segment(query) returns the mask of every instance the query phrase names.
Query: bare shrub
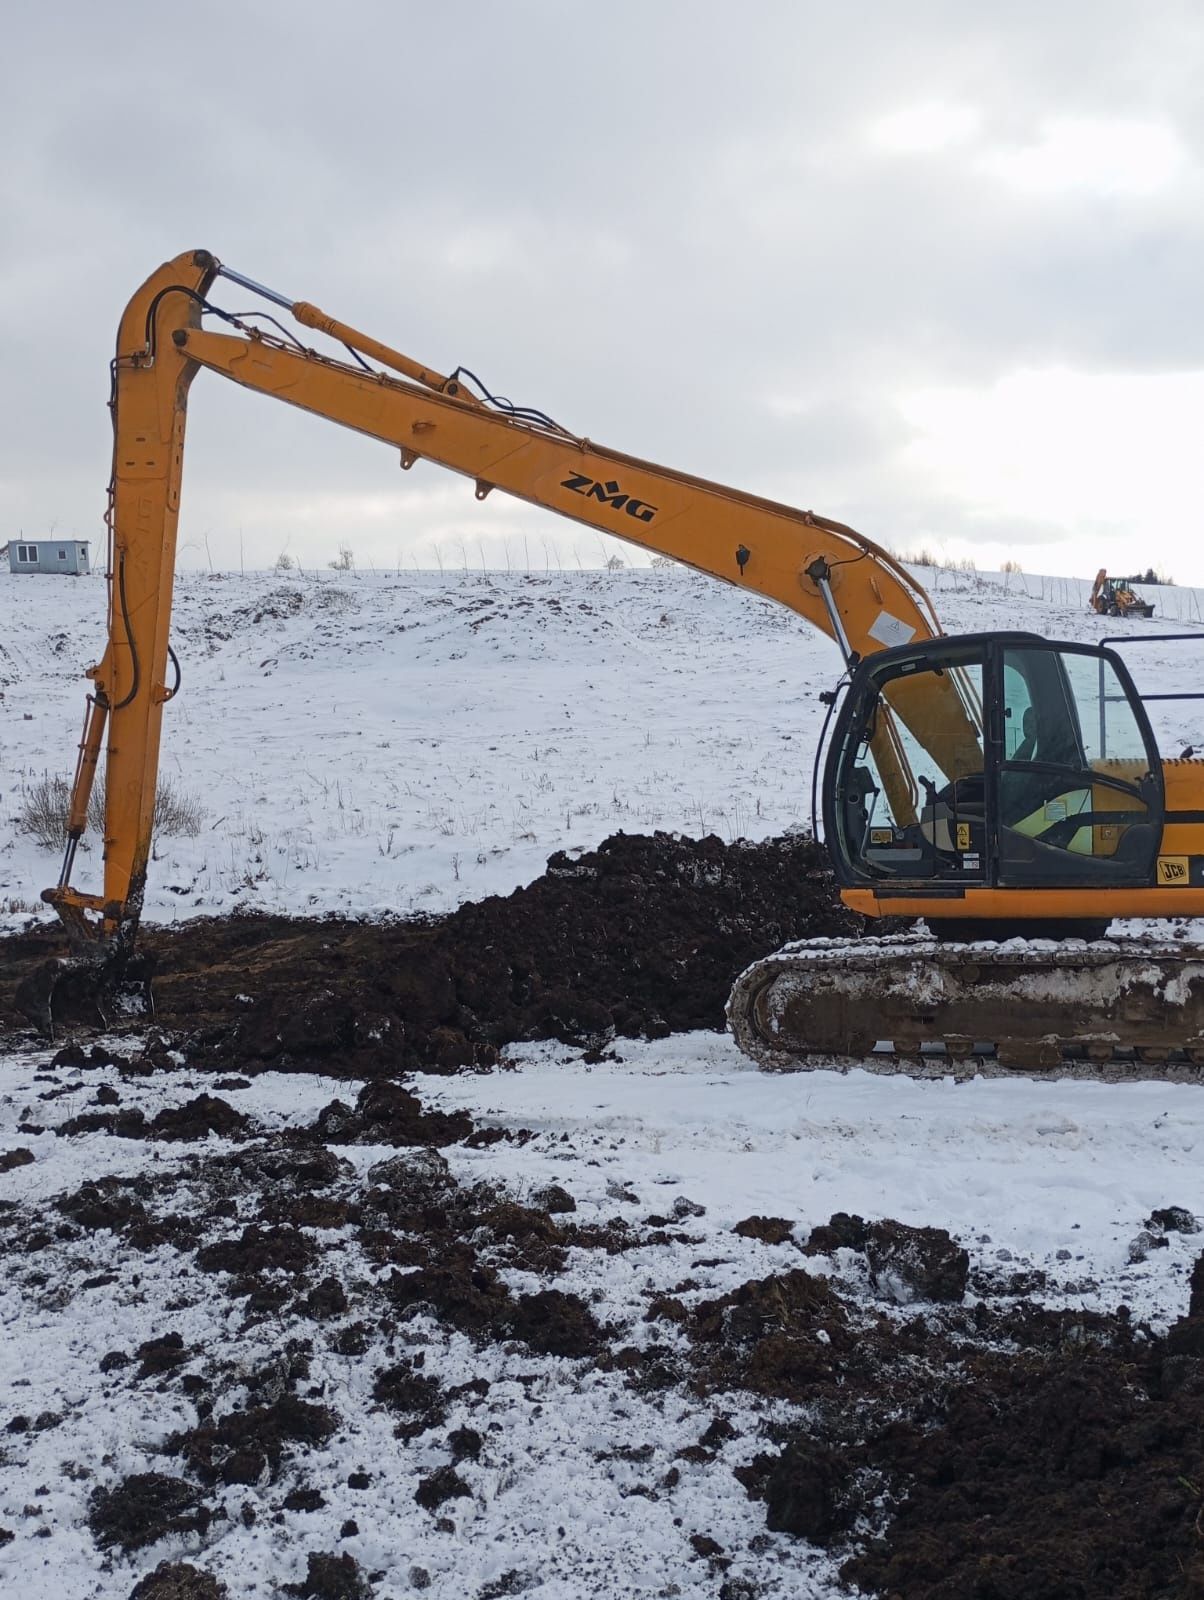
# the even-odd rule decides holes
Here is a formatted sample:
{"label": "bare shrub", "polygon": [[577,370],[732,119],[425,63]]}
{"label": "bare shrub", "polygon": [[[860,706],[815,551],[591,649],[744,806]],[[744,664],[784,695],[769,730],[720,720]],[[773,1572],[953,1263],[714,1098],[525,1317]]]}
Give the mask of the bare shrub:
{"label": "bare shrub", "polygon": [[330,569],[338,571],[355,571],[355,560],[352,548],[345,544],[340,544],[337,558],[327,564]]}
{"label": "bare shrub", "polygon": [[1004,574],[1015,575],[1021,575],[1023,571],[1022,565],[1018,560],[1012,559],[1008,559],[1003,562],[1001,570]]}
{"label": "bare shrub", "polygon": [[41,848],[52,850],[64,846],[66,838],[66,819],[70,801],[70,786],[62,776],[45,776],[23,786],[17,821],[18,830],[33,837]]}
{"label": "bare shrub", "polygon": [[174,786],[167,780],[160,780],[157,791],[154,824],[155,831],[160,835],[194,837],[199,835],[205,814],[205,809],[196,797]]}
{"label": "bare shrub", "polygon": [[[71,784],[61,775],[46,775],[22,786],[20,805],[16,822],[18,830],[33,837],[41,849],[58,850],[65,846],[71,795]],[[163,836],[195,836],[200,833],[205,814],[204,808],[197,798],[176,787],[167,779],[161,779],[157,790],[154,831]],[[104,784],[95,786],[89,800],[87,824],[89,831],[99,835],[104,823]]]}

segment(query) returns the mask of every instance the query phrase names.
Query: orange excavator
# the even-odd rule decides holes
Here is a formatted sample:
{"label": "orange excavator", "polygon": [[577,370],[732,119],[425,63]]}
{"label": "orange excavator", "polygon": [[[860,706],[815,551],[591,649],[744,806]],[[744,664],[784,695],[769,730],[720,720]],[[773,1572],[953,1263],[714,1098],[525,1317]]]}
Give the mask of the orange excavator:
{"label": "orange excavator", "polygon": [[[1098,942],[1112,918],[1204,915],[1204,769],[1196,760],[1161,761],[1144,706],[1120,654],[1110,647],[1051,642],[1026,632],[943,636],[929,597],[894,556],[844,524],[612,450],[562,427],[543,412],[496,398],[465,368],[444,375],[305,303],[267,288],[199,250],[162,265],[135,294],[122,318],[112,370],[113,462],[106,519],[110,537],[108,643],[93,679],[72,795],[60,882],[46,892],[81,959],[127,961],[135,937],[150,855],[163,709],[179,688],[169,639],[188,387],[203,369],[367,435],[398,450],[403,470],[427,462],[468,477],[479,501],[498,490],[781,602],[833,638],[845,667],[829,705],[831,734],[816,803],[844,902],[869,918],[924,918],[932,934],[788,947],[738,979],[728,1013],[740,1046],[769,1068],[870,1060],[883,1071],[1062,1069],[1094,1075],[1193,1075],[1204,1061],[1204,962],[1176,944]],[[84,893],[71,880],[101,755],[105,758],[103,892]],[[320,353],[268,312],[229,312],[212,298],[220,282],[232,283],[332,341],[340,354]]]}

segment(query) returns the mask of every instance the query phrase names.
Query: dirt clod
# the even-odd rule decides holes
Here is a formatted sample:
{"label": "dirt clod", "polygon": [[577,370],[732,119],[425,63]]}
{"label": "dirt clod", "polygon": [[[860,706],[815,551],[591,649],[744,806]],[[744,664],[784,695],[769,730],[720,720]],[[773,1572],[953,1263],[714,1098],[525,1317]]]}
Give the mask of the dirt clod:
{"label": "dirt clod", "polygon": [[187,1140],[203,1138],[211,1134],[218,1134],[226,1138],[242,1136],[248,1129],[248,1119],[219,1097],[201,1094],[179,1107],[162,1110],[150,1124],[153,1137],[168,1140]]}
{"label": "dirt clod", "polygon": [[227,1600],[229,1592],[225,1584],[187,1562],[171,1563],[164,1561],[139,1582],[131,1592],[128,1600]]}
{"label": "dirt clod", "polygon": [[248,1407],[170,1437],[166,1449],[182,1457],[205,1483],[256,1484],[267,1473],[274,1482],[288,1446],[296,1444],[312,1448],[325,1443],[337,1427],[337,1420],[330,1410],[285,1394],[271,1404]]}
{"label": "dirt clod", "polygon": [[283,1503],[285,1510],[308,1513],[321,1509],[326,1504],[325,1497],[316,1489],[302,1487],[290,1491],[285,1497]]}
{"label": "dirt clod", "polygon": [[58,1209],[76,1225],[90,1231],[97,1230],[119,1231],[146,1219],[146,1210],[140,1201],[132,1197],[124,1183],[119,1178],[103,1178],[93,1183],[86,1183],[77,1191],[60,1199],[57,1203]]}
{"label": "dirt clod", "polygon": [[337,1555],[327,1552],[316,1552],[308,1554],[306,1578],[299,1583],[284,1586],[286,1592],[303,1600],[370,1600],[372,1588],[356,1560],[347,1552]]}
{"label": "dirt clod", "polygon": [[426,1510],[434,1511],[450,1499],[471,1496],[471,1491],[468,1485],[450,1465],[443,1465],[421,1479],[414,1496],[415,1501]]}
{"label": "dirt clod", "polygon": [[466,1138],[472,1131],[472,1121],[462,1113],[427,1112],[416,1095],[397,1083],[386,1080],[367,1084],[358,1097],[353,1111],[337,1099],[320,1112],[313,1129],[315,1135],[328,1143],[359,1144],[388,1144],[398,1146],[434,1146],[451,1144]]}
{"label": "dirt clod", "polygon": [[1185,1234],[1193,1234],[1201,1231],[1200,1224],[1192,1212],[1181,1206],[1171,1206],[1154,1210],[1144,1224],[1145,1229],[1166,1233],[1175,1232]]}
{"label": "dirt clod", "polygon": [[[761,1491],[766,1504],[766,1525],[773,1532],[785,1532],[826,1549],[849,1528],[856,1507],[849,1500],[845,1481],[847,1474],[837,1453],[808,1439],[797,1439],[770,1465]],[[763,1458],[754,1465],[763,1465]]]}
{"label": "dirt clod", "polygon": [[871,1283],[880,1295],[898,1304],[910,1304],[916,1301],[960,1302],[965,1293],[969,1264],[968,1253],[943,1229],[914,1227],[888,1220],[871,1225],[865,1248]]}
{"label": "dirt clod", "polygon": [[138,1376],[142,1378],[167,1373],[188,1362],[191,1358],[192,1352],[187,1349],[180,1333],[172,1331],[161,1337],[147,1341],[138,1347],[136,1353],[141,1362]]}
{"label": "dirt clod", "polygon": [[91,1498],[88,1522],[95,1541],[101,1548],[118,1547],[127,1552],[143,1548],[169,1534],[196,1532],[204,1534],[211,1519],[211,1513],[194,1486],[179,1478],[157,1473],[133,1474],[113,1487],[96,1489]]}
{"label": "dirt clod", "polygon": [[204,1246],[197,1251],[197,1263],[203,1271],[251,1275],[274,1269],[295,1275],[311,1265],[317,1254],[317,1247],[307,1236],[295,1228],[277,1227],[264,1228],[250,1223],[238,1238],[220,1241]]}
{"label": "dirt clod", "polygon": [[793,1225],[788,1219],[758,1215],[746,1218],[734,1225],[733,1231],[740,1236],[757,1240],[770,1245],[782,1244],[792,1236]]}

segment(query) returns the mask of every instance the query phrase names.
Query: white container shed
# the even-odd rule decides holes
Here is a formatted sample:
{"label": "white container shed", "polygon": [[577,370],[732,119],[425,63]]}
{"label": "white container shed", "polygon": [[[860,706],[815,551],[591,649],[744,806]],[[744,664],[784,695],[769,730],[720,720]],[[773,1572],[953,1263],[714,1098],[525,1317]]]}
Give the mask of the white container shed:
{"label": "white container shed", "polygon": [[79,575],[89,573],[88,540],[50,538],[34,540],[12,540],[6,547],[11,573],[53,573]]}

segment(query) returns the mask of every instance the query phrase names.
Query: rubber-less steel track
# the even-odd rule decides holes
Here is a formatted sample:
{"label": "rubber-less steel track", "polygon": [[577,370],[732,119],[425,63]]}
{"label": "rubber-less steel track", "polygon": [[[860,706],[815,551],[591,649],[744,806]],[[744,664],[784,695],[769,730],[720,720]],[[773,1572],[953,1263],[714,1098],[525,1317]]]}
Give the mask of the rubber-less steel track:
{"label": "rubber-less steel track", "polygon": [[1026,1074],[1107,1080],[1150,1079],[1204,1083],[1204,948],[1134,941],[1013,941],[951,945],[915,935],[844,942],[821,940],[789,945],[747,969],[736,981],[728,1005],[729,1023],[739,1048],[765,1070],[793,1071],[839,1066],[918,1077]]}

